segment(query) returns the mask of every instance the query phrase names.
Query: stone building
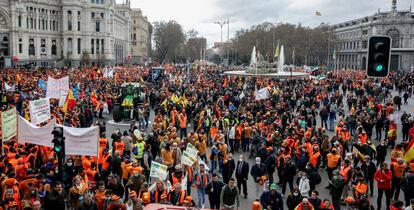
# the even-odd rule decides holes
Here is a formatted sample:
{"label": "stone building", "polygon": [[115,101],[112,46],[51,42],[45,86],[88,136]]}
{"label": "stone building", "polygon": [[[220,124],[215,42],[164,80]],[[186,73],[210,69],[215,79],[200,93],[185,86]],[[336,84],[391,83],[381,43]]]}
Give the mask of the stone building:
{"label": "stone building", "polygon": [[132,9],[131,14],[131,38],[132,42],[131,47],[131,63],[142,64],[146,62],[150,55],[151,49],[151,42],[152,26],[145,15],[144,17],[140,9]]}
{"label": "stone building", "polygon": [[407,70],[411,69],[414,62],[414,14],[410,8],[407,10],[397,10],[397,5],[396,0],[393,0],[391,11],[383,12],[379,10],[376,14],[336,24],[331,26],[331,30],[335,36],[336,56],[336,62],[333,58],[333,52],[330,56],[330,66],[333,67],[335,66],[339,69],[365,69],[367,61],[367,47],[369,37],[373,35],[387,35],[391,36],[392,40],[391,58],[390,69],[394,71],[403,69]]}
{"label": "stone building", "polygon": [[14,65],[31,64],[39,66],[56,66],[102,65],[111,65],[124,63],[131,50],[130,29],[131,22],[130,11],[130,1],[126,0],[119,5],[114,0],[7,0],[0,2],[0,66],[7,64],[7,59],[11,59]]}

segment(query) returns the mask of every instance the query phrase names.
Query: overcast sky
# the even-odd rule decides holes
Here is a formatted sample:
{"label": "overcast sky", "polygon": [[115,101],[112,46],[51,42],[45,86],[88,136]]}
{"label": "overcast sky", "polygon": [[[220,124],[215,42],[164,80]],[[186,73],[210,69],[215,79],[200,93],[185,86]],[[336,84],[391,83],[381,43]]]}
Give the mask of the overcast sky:
{"label": "overcast sky", "polygon": [[[216,21],[224,21],[230,18],[230,39],[236,31],[243,28],[247,28],[265,21],[272,22],[288,22],[294,24],[301,23],[302,25],[314,27],[323,22],[325,23],[332,24],[341,22],[374,14],[378,11],[378,7],[382,11],[387,11],[391,10],[391,4],[392,0],[131,0],[131,6],[134,8],[140,8],[148,18],[150,22],[166,20],[175,20],[183,26],[185,30],[195,29],[199,32],[199,36],[207,37],[209,48],[216,42],[220,41],[220,26],[213,23]],[[414,7],[414,0],[397,0],[397,9],[402,10],[408,10],[412,4]],[[223,29],[223,41],[227,40],[227,25]],[[320,11],[322,16],[315,16],[315,11]]]}

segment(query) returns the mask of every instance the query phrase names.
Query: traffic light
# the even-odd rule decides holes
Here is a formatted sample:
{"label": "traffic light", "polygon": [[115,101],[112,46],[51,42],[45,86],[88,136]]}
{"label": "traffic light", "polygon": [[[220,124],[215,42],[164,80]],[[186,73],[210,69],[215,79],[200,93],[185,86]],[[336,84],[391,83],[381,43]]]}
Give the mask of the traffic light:
{"label": "traffic light", "polygon": [[391,48],[391,37],[387,36],[371,36],[369,39],[368,50],[367,75],[370,77],[387,77],[389,73],[390,64]]}
{"label": "traffic light", "polygon": [[61,155],[64,155],[64,145],[65,147],[64,141],[65,137],[63,135],[63,127],[55,127],[52,133],[54,136],[52,142],[54,145],[54,152],[59,156],[57,157],[61,157]]}

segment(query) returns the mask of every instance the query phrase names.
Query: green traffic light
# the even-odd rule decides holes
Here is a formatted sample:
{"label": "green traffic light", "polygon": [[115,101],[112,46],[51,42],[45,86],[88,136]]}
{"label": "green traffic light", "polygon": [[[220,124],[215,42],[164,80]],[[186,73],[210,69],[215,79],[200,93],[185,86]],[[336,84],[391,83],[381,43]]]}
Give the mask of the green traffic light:
{"label": "green traffic light", "polygon": [[58,146],[56,147],[54,147],[54,151],[58,153],[62,151],[62,147]]}
{"label": "green traffic light", "polygon": [[381,64],[378,64],[375,69],[378,73],[379,72],[383,70],[384,68],[385,67]]}

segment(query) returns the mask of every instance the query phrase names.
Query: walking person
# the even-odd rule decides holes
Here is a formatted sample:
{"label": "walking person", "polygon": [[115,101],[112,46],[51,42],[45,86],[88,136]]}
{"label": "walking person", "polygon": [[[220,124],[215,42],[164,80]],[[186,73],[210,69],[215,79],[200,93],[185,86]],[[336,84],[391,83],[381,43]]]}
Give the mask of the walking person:
{"label": "walking person", "polygon": [[260,202],[264,209],[278,210],[282,210],[284,209],[283,198],[282,194],[278,192],[277,191],[277,185],[274,183],[273,182],[270,186],[270,190],[268,191],[263,192],[263,193],[260,198]]}
{"label": "walking person", "polygon": [[212,176],[212,181],[208,183],[206,190],[206,192],[208,195],[209,196],[210,208],[215,210],[219,210],[220,208],[220,198],[222,190],[222,189],[225,185],[224,183],[218,180],[218,175],[215,173],[213,173]]}
{"label": "walking person", "polygon": [[233,178],[231,178],[228,185],[224,186],[222,189],[220,198],[222,201],[222,209],[227,210],[239,210],[240,205],[239,192],[238,188],[235,185],[235,179]]}
{"label": "walking person", "polygon": [[194,185],[197,189],[198,201],[198,205],[199,207],[204,208],[205,202],[205,195],[207,186],[210,181],[210,179],[209,174],[205,171],[205,167],[204,164],[200,164],[199,166],[200,170],[199,173],[196,174],[194,180],[195,180]]}
{"label": "walking person", "polygon": [[237,164],[236,169],[235,176],[237,180],[237,186],[241,193],[241,187],[243,187],[243,194],[245,199],[246,199],[248,194],[247,191],[247,184],[249,168],[249,164],[244,160],[244,156],[242,155],[240,155]]}
{"label": "walking person", "polygon": [[256,164],[253,166],[252,167],[250,173],[253,178],[254,182],[255,180],[256,192],[256,198],[258,198],[263,188],[262,185],[264,181],[263,182],[263,177],[267,175],[266,167],[265,165],[261,163],[261,159],[260,157],[256,157],[255,162],[256,160]]}
{"label": "walking person", "polygon": [[381,210],[382,201],[382,197],[385,192],[386,200],[386,207],[390,206],[391,196],[392,198],[391,192],[391,188],[392,174],[391,170],[388,169],[388,165],[387,163],[383,163],[380,169],[378,169],[374,176],[375,176],[375,180],[377,181],[378,194],[377,201],[377,208]]}

